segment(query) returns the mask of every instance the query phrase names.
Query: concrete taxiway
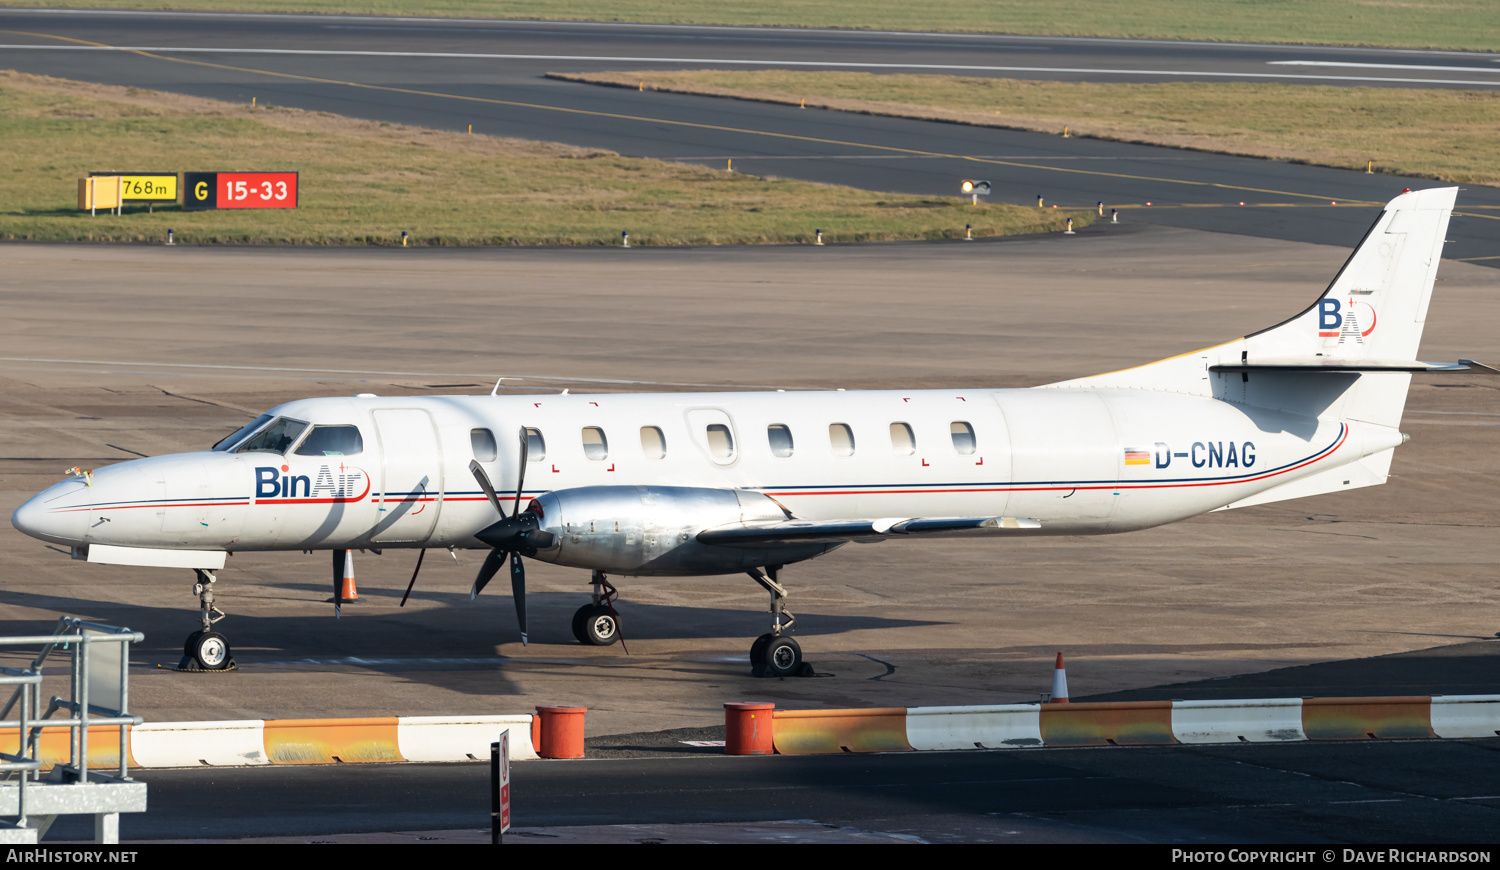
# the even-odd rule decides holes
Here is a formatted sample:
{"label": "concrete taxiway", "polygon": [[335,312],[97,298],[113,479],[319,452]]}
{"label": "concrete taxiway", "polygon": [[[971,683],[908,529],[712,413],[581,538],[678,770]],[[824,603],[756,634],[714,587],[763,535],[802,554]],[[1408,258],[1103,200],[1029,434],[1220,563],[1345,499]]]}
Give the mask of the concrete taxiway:
{"label": "concrete taxiway", "polygon": [[[62,77],[192,94],[235,102],[283,105],[418,126],[560,142],[722,168],[730,158],[738,171],[925,196],[955,196],[959,179],[977,176],[994,181],[996,201],[1123,208],[1124,221],[1352,247],[1369,224],[1359,203],[1384,203],[1405,187],[1430,186],[1431,182],[1264,160],[1107,141],[653,92],[640,93],[543,78],[545,72],[613,69],[794,67],[942,73],[1091,81],[1275,81],[1354,86],[1500,88],[1500,69],[1489,54],[1178,42],[522,22],[421,21],[323,16],[239,16],[0,9],[0,66]],[[1500,190],[1478,187],[1464,193],[1446,256],[1500,266],[1495,240]]]}

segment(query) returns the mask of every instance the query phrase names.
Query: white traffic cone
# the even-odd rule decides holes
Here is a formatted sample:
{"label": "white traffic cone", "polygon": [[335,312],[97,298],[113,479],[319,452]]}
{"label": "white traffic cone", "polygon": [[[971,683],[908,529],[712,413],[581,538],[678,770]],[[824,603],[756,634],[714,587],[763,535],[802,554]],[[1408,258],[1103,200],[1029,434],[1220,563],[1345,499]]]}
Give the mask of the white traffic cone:
{"label": "white traffic cone", "polygon": [[1059,650],[1057,654],[1052,684],[1051,703],[1069,703],[1066,675],[1063,654]]}

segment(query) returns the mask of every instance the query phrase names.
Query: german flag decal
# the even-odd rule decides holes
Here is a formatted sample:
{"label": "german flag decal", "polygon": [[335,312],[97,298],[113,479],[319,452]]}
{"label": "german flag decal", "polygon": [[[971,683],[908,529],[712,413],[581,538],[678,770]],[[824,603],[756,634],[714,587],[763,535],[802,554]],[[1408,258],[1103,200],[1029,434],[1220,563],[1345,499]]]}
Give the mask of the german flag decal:
{"label": "german flag decal", "polygon": [[1149,465],[1151,460],[1151,455],[1149,451],[1135,448],[1126,448],[1124,452],[1126,465]]}

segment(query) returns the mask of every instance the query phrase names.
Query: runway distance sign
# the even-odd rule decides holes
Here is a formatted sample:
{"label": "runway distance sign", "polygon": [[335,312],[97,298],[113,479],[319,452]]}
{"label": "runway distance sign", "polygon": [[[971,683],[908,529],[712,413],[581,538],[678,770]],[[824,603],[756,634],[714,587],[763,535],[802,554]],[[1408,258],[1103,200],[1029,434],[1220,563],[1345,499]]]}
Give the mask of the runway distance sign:
{"label": "runway distance sign", "polygon": [[122,178],[121,187],[121,200],[126,203],[149,203],[174,202],[178,199],[179,181],[177,173],[145,172],[96,171],[88,173],[92,176],[118,176]]}
{"label": "runway distance sign", "polygon": [[222,209],[296,208],[298,204],[298,172],[190,172],[184,174],[184,190],[183,205],[185,210]]}

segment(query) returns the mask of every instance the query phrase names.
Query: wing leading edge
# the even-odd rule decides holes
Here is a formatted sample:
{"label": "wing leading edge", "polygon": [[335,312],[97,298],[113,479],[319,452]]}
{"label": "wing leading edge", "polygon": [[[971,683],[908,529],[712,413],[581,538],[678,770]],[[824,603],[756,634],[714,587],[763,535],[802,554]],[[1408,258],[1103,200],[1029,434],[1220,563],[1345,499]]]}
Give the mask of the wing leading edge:
{"label": "wing leading edge", "polygon": [[738,524],[708,529],[698,534],[697,541],[719,546],[747,548],[778,545],[810,543],[876,542],[903,536],[919,535],[1012,534],[1038,531],[1042,528],[1039,520],[1019,517],[971,517],[967,518],[888,518],[872,520],[842,520],[824,521],[796,520],[759,524]]}

